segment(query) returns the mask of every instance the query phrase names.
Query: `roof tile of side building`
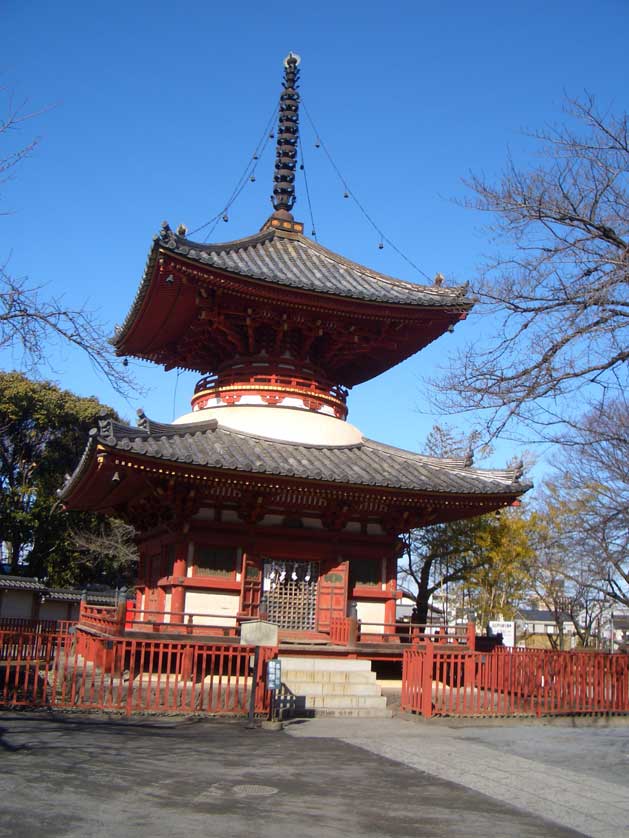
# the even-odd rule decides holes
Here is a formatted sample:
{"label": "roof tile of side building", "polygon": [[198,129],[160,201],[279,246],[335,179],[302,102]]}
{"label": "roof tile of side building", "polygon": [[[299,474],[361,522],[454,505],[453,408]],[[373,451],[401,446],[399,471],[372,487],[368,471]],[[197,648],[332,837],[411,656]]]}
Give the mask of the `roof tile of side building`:
{"label": "roof tile of side building", "polygon": [[0,575],[0,589],[13,590],[32,591],[37,592],[46,590],[46,584],[33,577],[22,577],[10,575]]}
{"label": "roof tile of side building", "polygon": [[209,244],[196,243],[176,234],[165,224],[150,253],[144,276],[135,300],[123,325],[118,327],[114,342],[118,341],[130,325],[139,306],[149,287],[155,258],[160,250],[166,250],[206,266],[247,278],[316,293],[369,302],[417,307],[470,309],[473,302],[466,297],[467,286],[449,287],[423,285],[393,278],[351,261],[325,248],[301,234],[268,228],[255,235],[230,242]]}
{"label": "roof tile of side building", "polygon": [[364,438],[358,444],[339,446],[309,445],[273,440],[220,426],[215,420],[205,423],[166,425],[146,420],[143,427],[132,427],[104,419],[92,433],[90,442],[76,471],[60,492],[61,497],[69,496],[90,461],[92,448],[98,443],[107,448],[170,463],[345,484],[436,493],[520,495],[529,488],[529,484],[520,482],[518,469],[487,470],[468,467],[464,459],[438,459],[395,448]]}

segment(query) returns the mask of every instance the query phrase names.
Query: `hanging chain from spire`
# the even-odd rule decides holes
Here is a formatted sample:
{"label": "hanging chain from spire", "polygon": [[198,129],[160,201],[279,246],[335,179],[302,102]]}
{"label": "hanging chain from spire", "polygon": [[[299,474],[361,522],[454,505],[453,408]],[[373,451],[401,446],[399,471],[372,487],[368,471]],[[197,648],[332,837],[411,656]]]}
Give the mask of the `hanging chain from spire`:
{"label": "hanging chain from spire", "polygon": [[298,65],[301,60],[299,56],[291,52],[284,61],[284,71],[283,90],[280,97],[275,169],[272,202],[275,211],[285,211],[290,213],[296,200],[295,191],[295,176],[299,127],[299,95],[297,91],[299,75]]}

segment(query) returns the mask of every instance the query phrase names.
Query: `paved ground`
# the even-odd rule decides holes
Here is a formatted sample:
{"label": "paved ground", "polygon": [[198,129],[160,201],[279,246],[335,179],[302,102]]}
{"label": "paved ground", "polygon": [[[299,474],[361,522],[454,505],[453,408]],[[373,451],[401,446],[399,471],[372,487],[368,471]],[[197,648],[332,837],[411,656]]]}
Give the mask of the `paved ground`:
{"label": "paved ground", "polygon": [[[618,838],[629,833],[629,727],[624,720],[594,723],[590,720],[539,722],[494,722],[431,720],[427,721],[402,715],[371,727],[356,720],[314,720],[306,726],[289,728],[289,735],[308,737],[334,737],[377,755],[397,761],[417,771],[455,783],[493,799],[594,838]],[[503,834],[492,829],[493,836]]]}
{"label": "paved ground", "polygon": [[491,835],[503,838],[563,838],[585,834],[618,838],[629,826],[627,783],[629,728],[574,728],[530,726],[452,726],[402,718],[387,720],[312,720],[292,724],[285,732],[248,731],[241,722],[146,720],[112,720],[102,717],[40,713],[4,713],[0,717],[0,837],[25,838],[40,834],[73,838],[162,838],[223,838],[227,836],[383,838],[387,836],[472,838]]}

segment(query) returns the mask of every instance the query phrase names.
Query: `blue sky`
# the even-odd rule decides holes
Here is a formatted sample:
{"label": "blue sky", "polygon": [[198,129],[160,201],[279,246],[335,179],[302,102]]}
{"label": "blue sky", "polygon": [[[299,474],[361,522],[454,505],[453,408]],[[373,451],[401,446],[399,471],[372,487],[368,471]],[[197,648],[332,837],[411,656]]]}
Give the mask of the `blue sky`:
{"label": "blue sky", "polygon": [[[353,2],[217,4],[193,0],[184,6],[164,2],[54,3],[7,0],[1,5],[3,111],[9,94],[27,110],[43,111],[10,139],[17,146],[41,136],[39,147],[3,187],[0,208],[12,212],[0,218],[0,259],[9,261],[9,269],[73,303],[88,303],[110,330],[123,319],[137,290],[151,242],[163,219],[195,229],[221,210],[256,146],[279,95],[283,58],[290,49],[302,55],[301,94],[320,134],[353,191],[387,236],[431,278],[439,270],[451,284],[470,280],[491,246],[480,216],[455,204],[467,194],[461,180],[469,171],[499,174],[508,150],[525,165],[532,146],[521,129],[541,127],[560,118],[563,94],[594,93],[603,105],[619,111],[627,108],[629,5],[625,0],[530,2],[357,3]],[[411,449],[419,448],[436,417],[427,414],[420,378],[438,367],[461,339],[478,335],[473,317],[410,361],[358,388],[350,397],[350,420],[373,438]],[[323,245],[382,272],[417,281],[424,280],[388,246],[378,250],[378,237],[343,191],[321,150],[306,119],[302,116],[302,140],[318,238]],[[187,411],[195,377],[131,362],[147,393],[125,404],[82,357],[56,347],[47,376],[80,394],[95,394],[130,419],[140,403],[149,415],[165,422]],[[256,232],[271,212],[273,150],[270,146],[258,165],[255,183],[249,183],[211,239],[222,242]],[[311,227],[303,183],[299,182],[295,216]],[[507,443],[497,447],[495,463],[502,464],[513,450]],[[19,365],[19,357],[0,355],[4,369]],[[448,421],[464,429],[463,419]]]}

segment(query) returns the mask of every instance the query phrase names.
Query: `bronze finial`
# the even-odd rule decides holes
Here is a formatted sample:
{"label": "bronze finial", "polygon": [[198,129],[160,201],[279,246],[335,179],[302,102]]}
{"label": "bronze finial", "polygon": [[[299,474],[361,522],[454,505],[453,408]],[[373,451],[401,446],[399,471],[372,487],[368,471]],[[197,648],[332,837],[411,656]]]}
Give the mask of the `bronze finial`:
{"label": "bronze finial", "polygon": [[299,128],[298,121],[299,93],[297,93],[300,57],[292,52],[284,59],[284,73],[283,88],[280,98],[273,195],[272,202],[275,212],[283,211],[290,214],[296,199],[294,186],[297,155],[297,149]]}

